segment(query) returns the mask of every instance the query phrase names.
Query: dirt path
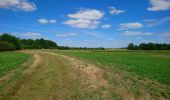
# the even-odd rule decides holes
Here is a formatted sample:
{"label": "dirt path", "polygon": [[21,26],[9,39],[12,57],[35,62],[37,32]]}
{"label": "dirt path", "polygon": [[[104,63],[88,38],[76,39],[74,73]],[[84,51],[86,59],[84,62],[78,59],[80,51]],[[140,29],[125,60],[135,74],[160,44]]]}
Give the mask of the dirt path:
{"label": "dirt path", "polygon": [[58,57],[55,55],[45,53],[41,52],[31,51],[24,51],[24,52],[33,54],[35,58],[35,60],[32,66],[31,66],[23,72],[23,74],[27,74],[27,76],[24,80],[23,78],[22,82],[18,85],[18,89],[9,97],[9,99],[24,100],[38,100],[61,99],[59,100],[70,98],[74,99],[76,95],[79,95],[77,91],[79,91],[75,88],[78,87],[80,82],[79,81],[77,76],[74,72],[68,65],[64,63],[63,59]]}
{"label": "dirt path", "polygon": [[21,80],[18,85],[14,87],[16,88],[6,96],[5,99],[14,100],[81,100],[88,100],[111,99],[113,94],[107,90],[109,86],[106,80],[104,80],[102,70],[92,65],[86,64],[85,63],[69,57],[60,55],[54,53],[38,51],[23,51],[21,52],[28,53],[33,54],[33,55],[35,59],[32,65],[27,68],[23,72],[24,79]]}

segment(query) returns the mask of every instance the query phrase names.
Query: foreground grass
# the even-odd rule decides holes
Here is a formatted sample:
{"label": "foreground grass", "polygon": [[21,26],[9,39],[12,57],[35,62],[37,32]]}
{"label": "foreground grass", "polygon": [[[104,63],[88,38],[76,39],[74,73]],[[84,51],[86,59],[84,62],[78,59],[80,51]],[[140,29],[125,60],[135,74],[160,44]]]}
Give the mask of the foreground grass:
{"label": "foreground grass", "polygon": [[17,68],[27,60],[29,59],[30,55],[22,53],[16,52],[0,52],[0,76],[1,76],[10,71]]}
{"label": "foreground grass", "polygon": [[[165,100],[170,98],[170,92],[169,94],[170,89],[166,86],[147,80],[143,80],[143,78],[138,77],[130,71],[119,70],[119,66],[115,64],[114,65],[101,63],[97,60],[90,59],[85,57],[89,52],[92,56],[96,53],[100,54],[108,52],[96,52],[88,51],[84,52],[76,51],[57,51],[55,50],[51,52],[56,52],[62,54],[72,56],[83,59],[87,59],[82,62],[81,64],[79,60],[73,60],[72,57],[68,58],[54,53],[38,51],[31,51],[24,51],[22,52],[33,54],[35,59],[33,63],[29,66],[27,66],[31,63],[26,64],[27,67],[21,67],[17,68],[17,74],[11,74],[16,76],[10,77],[10,81],[0,83],[0,99],[4,100],[9,99],[14,100],[26,100],[33,99],[44,100],[52,99],[69,100],[67,99],[74,100],[109,100],[107,99],[119,100],[123,99],[124,100],[129,99],[150,100],[152,99]],[[99,71],[95,71],[95,69],[89,69],[94,67],[89,64],[94,63],[103,68],[96,67]],[[85,55],[82,57],[78,57],[82,55],[81,54]],[[80,53],[77,55],[74,53]]]}
{"label": "foreground grass", "polygon": [[31,55],[23,53],[17,52],[0,52],[0,99],[4,100],[1,98],[8,96],[10,92],[16,89],[17,83],[18,85],[20,81],[23,77],[23,72],[22,74],[23,70],[24,70],[31,64],[33,60],[31,56]]}

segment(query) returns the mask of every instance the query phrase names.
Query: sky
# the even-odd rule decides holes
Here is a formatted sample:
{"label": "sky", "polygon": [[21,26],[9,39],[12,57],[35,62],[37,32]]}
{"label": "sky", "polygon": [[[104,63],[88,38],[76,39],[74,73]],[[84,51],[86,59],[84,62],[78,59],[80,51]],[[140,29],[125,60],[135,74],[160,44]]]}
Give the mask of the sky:
{"label": "sky", "polygon": [[20,38],[26,38],[37,39],[42,38],[51,40],[56,42],[58,45],[76,47],[98,47],[115,48],[126,47],[129,43],[133,43],[137,45],[144,42],[145,43],[151,42],[158,43],[170,43],[170,0],[0,0],[0,34],[7,33],[14,35]]}

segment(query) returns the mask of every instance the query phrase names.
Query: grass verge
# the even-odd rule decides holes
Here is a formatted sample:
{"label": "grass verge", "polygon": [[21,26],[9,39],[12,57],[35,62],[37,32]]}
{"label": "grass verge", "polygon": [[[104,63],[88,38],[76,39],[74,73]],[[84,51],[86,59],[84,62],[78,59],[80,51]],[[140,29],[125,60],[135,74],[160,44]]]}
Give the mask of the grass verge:
{"label": "grass verge", "polygon": [[23,77],[22,75],[23,70],[25,70],[33,61],[33,57],[32,59],[31,55],[23,53],[17,52],[0,52],[0,66],[1,64],[0,69],[1,67],[0,76],[0,99],[2,99],[6,97],[9,93],[15,89],[15,87]]}

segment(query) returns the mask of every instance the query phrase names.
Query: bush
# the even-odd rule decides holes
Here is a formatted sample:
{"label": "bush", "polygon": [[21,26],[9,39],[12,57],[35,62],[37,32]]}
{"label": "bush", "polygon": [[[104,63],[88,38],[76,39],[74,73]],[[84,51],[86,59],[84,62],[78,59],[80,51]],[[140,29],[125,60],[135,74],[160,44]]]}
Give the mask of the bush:
{"label": "bush", "polygon": [[7,33],[0,35],[0,41],[7,41],[13,44],[17,50],[20,50],[21,49],[20,44],[20,39],[16,37],[9,34],[5,34]]}
{"label": "bush", "polygon": [[6,41],[0,41],[0,51],[11,51],[16,50],[15,46],[11,43]]}

